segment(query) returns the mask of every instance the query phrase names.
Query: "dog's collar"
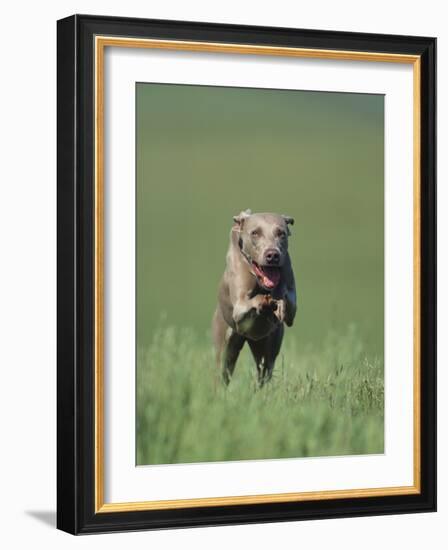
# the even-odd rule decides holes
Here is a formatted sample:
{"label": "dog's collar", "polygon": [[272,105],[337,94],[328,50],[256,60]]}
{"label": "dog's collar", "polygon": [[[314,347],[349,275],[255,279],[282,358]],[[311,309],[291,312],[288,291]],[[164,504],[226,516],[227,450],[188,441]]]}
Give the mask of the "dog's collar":
{"label": "dog's collar", "polygon": [[238,231],[237,239],[238,247],[242,256],[246,261],[248,265],[250,273],[251,273],[256,280],[258,278],[257,277],[253,270],[253,261],[250,255],[247,254],[243,249],[243,244],[242,239],[240,235],[240,232]]}
{"label": "dog's collar", "polygon": [[242,255],[246,260],[251,267],[252,267],[252,260],[250,256],[243,250],[242,238],[239,235],[238,237],[238,246],[240,251]]}

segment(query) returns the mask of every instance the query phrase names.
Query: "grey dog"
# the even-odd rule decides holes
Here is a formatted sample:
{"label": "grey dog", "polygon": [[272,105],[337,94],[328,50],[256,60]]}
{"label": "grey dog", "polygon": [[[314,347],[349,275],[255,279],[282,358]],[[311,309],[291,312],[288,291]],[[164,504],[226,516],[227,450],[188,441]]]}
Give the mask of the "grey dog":
{"label": "grey dog", "polygon": [[292,326],[296,311],[296,293],[294,276],[288,251],[289,226],[295,222],[292,217],[270,213],[252,213],[249,209],[232,218],[234,222],[230,235],[230,243],[226,259],[226,267],[219,288],[218,304],[213,319],[212,330],[218,365],[222,369],[223,381],[228,384],[232,375],[240,352],[245,342],[248,342],[255,361],[260,385],[271,378],[276,358],[280,350],[284,331],[284,324]]}

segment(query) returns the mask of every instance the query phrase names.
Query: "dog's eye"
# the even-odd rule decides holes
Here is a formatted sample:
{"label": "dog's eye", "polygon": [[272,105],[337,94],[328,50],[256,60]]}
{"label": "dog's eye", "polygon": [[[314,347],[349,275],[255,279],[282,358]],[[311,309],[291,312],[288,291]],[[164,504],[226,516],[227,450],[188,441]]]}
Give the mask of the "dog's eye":
{"label": "dog's eye", "polygon": [[251,232],[251,236],[255,238],[259,236],[259,230],[254,230]]}
{"label": "dog's eye", "polygon": [[277,232],[277,236],[280,238],[284,238],[286,236],[286,232],[282,230],[278,230]]}

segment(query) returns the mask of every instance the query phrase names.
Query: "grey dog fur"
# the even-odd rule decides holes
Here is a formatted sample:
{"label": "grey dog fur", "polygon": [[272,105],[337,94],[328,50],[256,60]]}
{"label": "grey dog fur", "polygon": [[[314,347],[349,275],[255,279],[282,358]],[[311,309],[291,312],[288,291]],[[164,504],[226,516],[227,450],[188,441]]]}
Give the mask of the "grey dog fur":
{"label": "grey dog fur", "polygon": [[[271,378],[277,356],[280,350],[284,331],[284,324],[292,326],[296,312],[296,293],[294,276],[288,249],[289,226],[295,222],[292,217],[270,213],[252,213],[249,209],[234,217],[234,222],[230,234],[230,242],[226,259],[226,267],[219,286],[218,301],[212,324],[212,332],[218,366],[222,369],[222,374],[225,384],[229,383],[242,347],[247,340],[255,361],[260,385]],[[280,282],[271,292],[261,285],[254,272],[252,261],[264,266],[264,259],[267,249],[274,249],[279,255]]]}

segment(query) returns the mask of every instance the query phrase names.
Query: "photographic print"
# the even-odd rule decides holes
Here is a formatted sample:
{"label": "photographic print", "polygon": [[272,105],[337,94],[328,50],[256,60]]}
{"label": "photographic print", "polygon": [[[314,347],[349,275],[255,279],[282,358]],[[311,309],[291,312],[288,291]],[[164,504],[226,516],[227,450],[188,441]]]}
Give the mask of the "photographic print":
{"label": "photographic print", "polygon": [[136,93],[136,465],[148,465],[377,454],[384,453],[384,95],[137,82]]}
{"label": "photographic print", "polygon": [[78,15],[58,20],[58,528],[73,534],[434,511],[436,507],[436,357],[435,106],[436,42],[435,38]]}

